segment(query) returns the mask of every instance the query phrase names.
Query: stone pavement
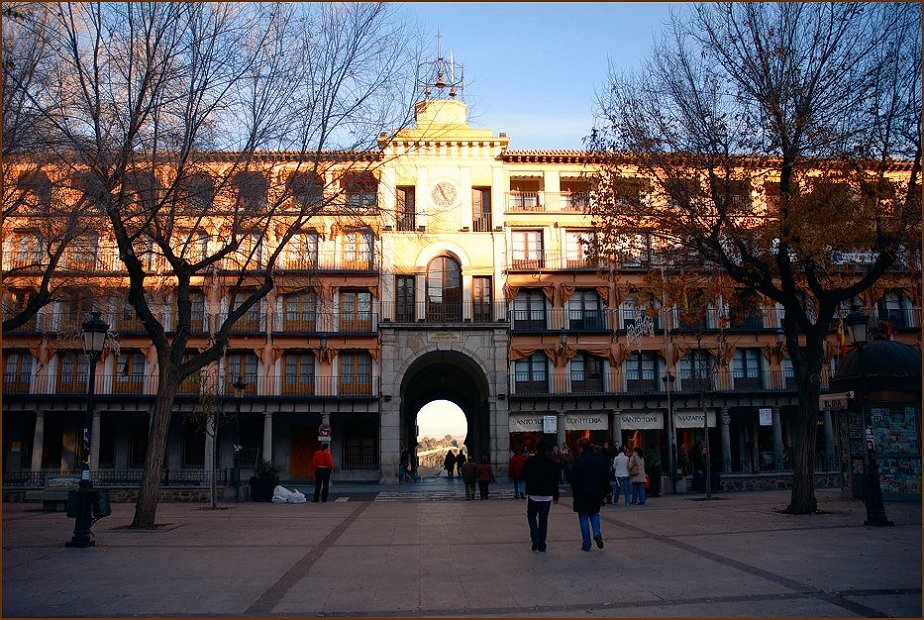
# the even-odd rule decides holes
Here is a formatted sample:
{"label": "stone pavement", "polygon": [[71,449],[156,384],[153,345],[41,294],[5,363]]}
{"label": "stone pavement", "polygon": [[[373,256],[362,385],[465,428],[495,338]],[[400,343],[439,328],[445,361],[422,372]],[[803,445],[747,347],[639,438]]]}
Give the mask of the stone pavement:
{"label": "stone pavement", "polygon": [[36,504],[3,504],[2,555],[2,617],[209,616],[355,616],[685,617],[921,617],[921,505],[889,503],[886,507],[894,528],[864,527],[865,510],[861,501],[841,499],[838,491],[818,490],[822,514],[794,517],[777,512],[788,503],[788,493],[776,491],[724,494],[714,501],[698,501],[695,496],[660,496],[637,508],[605,506],[602,517],[606,549],[581,552],[578,524],[567,497],[552,509],[548,553],[531,552],[523,501],[513,500],[508,484],[497,484],[491,501],[464,501],[458,480],[394,486],[334,484],[332,501],[322,505],[226,504],[214,511],[197,504],[160,504],[157,531],[129,531],[134,505],[114,504],[112,516],[94,525],[97,548],[65,549],[74,523],[62,514],[38,513]]}

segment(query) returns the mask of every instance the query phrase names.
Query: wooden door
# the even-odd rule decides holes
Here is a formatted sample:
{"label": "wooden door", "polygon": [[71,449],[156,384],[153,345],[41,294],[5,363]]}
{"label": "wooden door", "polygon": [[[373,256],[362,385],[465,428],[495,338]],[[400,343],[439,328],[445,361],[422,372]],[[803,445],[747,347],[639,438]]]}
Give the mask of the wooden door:
{"label": "wooden door", "polygon": [[313,427],[302,427],[292,429],[290,450],[291,458],[291,479],[296,480],[302,480],[314,477],[314,468],[312,464],[312,458],[315,451],[319,449],[319,444],[317,440],[317,429]]}

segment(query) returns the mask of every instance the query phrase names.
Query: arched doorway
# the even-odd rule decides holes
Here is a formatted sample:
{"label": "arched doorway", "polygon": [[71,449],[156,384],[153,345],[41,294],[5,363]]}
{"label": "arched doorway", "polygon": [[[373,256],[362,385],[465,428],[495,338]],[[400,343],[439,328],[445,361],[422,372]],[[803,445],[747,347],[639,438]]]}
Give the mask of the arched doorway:
{"label": "arched doorway", "polygon": [[450,449],[456,457],[460,450],[465,450],[465,441],[467,433],[467,421],[464,411],[455,403],[445,400],[435,400],[423,406],[416,415],[417,440],[417,456],[418,476],[424,477],[438,475],[445,475],[443,468],[446,452]]}
{"label": "arched doorway", "polygon": [[417,435],[417,414],[426,405],[434,401],[449,401],[458,407],[465,416],[465,444],[458,446],[477,459],[482,454],[490,455],[490,430],[488,396],[488,383],[484,372],[476,362],[466,355],[452,351],[434,351],[422,355],[412,363],[404,374],[401,384],[401,445],[415,446]]}

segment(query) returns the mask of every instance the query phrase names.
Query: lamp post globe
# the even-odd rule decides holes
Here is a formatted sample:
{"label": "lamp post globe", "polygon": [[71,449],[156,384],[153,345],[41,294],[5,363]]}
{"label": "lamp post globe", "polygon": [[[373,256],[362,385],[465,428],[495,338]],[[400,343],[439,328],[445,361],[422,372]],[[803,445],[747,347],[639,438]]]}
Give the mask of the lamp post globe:
{"label": "lamp post globe", "polygon": [[[69,506],[68,513],[76,519],[72,538],[65,546],[81,548],[95,545],[90,529],[93,522],[93,505],[99,496],[99,492],[93,489],[90,470],[91,448],[91,434],[94,405],[96,363],[104,347],[109,325],[101,320],[101,312],[94,310],[89,318],[82,325],[83,348],[88,360],[87,402],[86,413],[82,436],[82,451],[81,458],[83,465],[78,490],[72,492],[74,507]],[[69,499],[69,505],[73,502]]]}

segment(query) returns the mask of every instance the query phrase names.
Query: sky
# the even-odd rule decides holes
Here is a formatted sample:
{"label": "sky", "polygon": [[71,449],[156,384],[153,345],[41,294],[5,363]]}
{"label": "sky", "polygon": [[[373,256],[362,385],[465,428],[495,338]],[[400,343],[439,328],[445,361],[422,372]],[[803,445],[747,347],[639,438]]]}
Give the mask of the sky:
{"label": "sky", "polygon": [[604,85],[610,63],[621,69],[638,68],[647,56],[669,15],[671,3],[620,2],[606,3],[519,3],[434,2],[430,3],[405,3],[401,8],[432,40],[432,57],[436,57],[436,31],[441,30],[444,58],[452,49],[454,60],[465,67],[464,97],[470,108],[470,125],[507,133],[511,140],[509,149],[580,149],[592,128],[595,95]]}
{"label": "sky", "polygon": [[443,400],[437,400],[427,404],[419,410],[417,421],[419,432],[419,438],[427,436],[438,439],[443,437],[447,434],[461,438],[465,436],[467,431],[467,425],[465,416],[462,410],[452,402]]}

